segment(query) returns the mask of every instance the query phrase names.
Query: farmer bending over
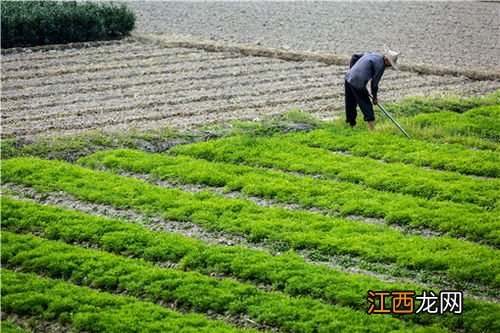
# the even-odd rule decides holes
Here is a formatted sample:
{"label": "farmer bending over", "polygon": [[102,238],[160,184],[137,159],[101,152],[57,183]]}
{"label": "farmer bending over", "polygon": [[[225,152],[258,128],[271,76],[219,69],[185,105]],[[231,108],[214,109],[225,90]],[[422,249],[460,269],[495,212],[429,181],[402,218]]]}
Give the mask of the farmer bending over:
{"label": "farmer bending over", "polygon": [[357,113],[356,108],[358,104],[364,116],[364,120],[368,122],[370,131],[374,132],[374,120],[375,120],[373,108],[366,85],[371,79],[371,90],[373,98],[373,104],[378,104],[377,96],[378,84],[384,72],[385,68],[391,66],[396,69],[400,69],[397,65],[397,59],[399,54],[385,47],[384,55],[374,54],[376,53],[356,54],[353,55],[350,62],[350,69],[345,76],[345,99],[346,121],[353,128],[356,124]]}

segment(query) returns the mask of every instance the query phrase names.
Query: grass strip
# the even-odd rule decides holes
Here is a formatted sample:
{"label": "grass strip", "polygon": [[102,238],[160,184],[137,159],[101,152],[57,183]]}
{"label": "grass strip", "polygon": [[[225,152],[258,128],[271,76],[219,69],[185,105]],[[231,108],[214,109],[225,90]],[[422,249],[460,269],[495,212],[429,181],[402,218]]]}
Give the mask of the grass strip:
{"label": "grass strip", "polygon": [[280,202],[297,204],[307,208],[316,207],[328,212],[339,212],[344,215],[354,214],[369,217],[382,217],[389,223],[409,226],[413,228],[427,228],[454,236],[464,237],[470,240],[483,242],[498,247],[500,243],[498,227],[498,215],[476,205],[443,201],[428,200],[398,193],[393,193],[367,188],[358,184],[317,179],[310,177],[300,177],[283,172],[214,162],[183,156],[172,157],[159,154],[151,154],[130,150],[116,150],[96,153],[78,160],[80,164],[94,168],[106,167],[118,171],[129,171],[141,173],[148,173],[160,179],[172,179],[184,183],[224,187],[228,190],[239,191],[247,195],[273,199]]}
{"label": "grass strip", "polygon": [[399,162],[449,171],[457,172],[468,175],[499,177],[500,173],[499,160],[499,153],[491,151],[472,150],[457,144],[440,144],[416,140],[409,140],[403,137],[388,134],[383,132],[369,133],[365,131],[353,130],[344,127],[333,126],[305,133],[293,133],[285,135],[285,140],[313,147],[326,149],[334,151],[346,151],[355,156],[364,156],[376,159],[380,159],[391,162]]}
{"label": "grass strip", "polygon": [[370,158],[347,156],[332,153],[323,149],[313,148],[291,142],[282,135],[277,135],[271,138],[238,136],[186,145],[179,145],[173,148],[173,153],[219,162],[276,168],[283,170],[315,175],[319,174],[326,177],[356,183],[379,190],[404,193],[429,199],[433,198],[437,200],[450,200],[456,202],[467,202],[495,209],[500,193],[500,180],[493,180],[479,179],[454,173],[431,170],[425,170],[419,167],[397,163],[381,163]]}
{"label": "grass strip", "polygon": [[250,241],[278,241],[288,248],[316,250],[320,253],[332,255],[347,254],[360,257],[368,261],[394,263],[413,270],[427,270],[446,275],[452,280],[466,282],[478,283],[494,288],[500,286],[499,270],[500,264],[497,250],[487,247],[446,237],[427,238],[404,234],[384,225],[376,225],[331,218],[312,213],[275,208],[261,207],[246,200],[238,199],[228,199],[205,192],[193,194],[174,189],[161,188],[138,180],[122,177],[106,172],[97,172],[64,162],[21,158],[2,161],[3,181],[23,184],[32,187],[41,192],[64,191],[82,200],[109,204],[119,208],[131,207],[144,213],[161,214],[166,220],[191,221],[210,230],[219,230],[242,235]]}
{"label": "grass strip", "polygon": [[330,332],[350,329],[361,332],[382,332],[402,330],[423,331],[421,327],[398,320],[389,316],[370,316],[363,312],[344,307],[327,305],[307,297],[293,298],[277,292],[264,292],[253,286],[244,284],[227,279],[214,279],[195,272],[187,272],[157,267],[150,263],[146,263],[141,260],[124,258],[110,253],[88,249],[55,241],[44,240],[31,235],[20,235],[4,232],[2,236],[3,249],[2,254],[2,261],[9,266],[21,267],[25,271],[42,273],[49,276],[68,280],[74,283],[87,285],[105,291],[114,292],[119,291],[154,302],[173,302],[192,311],[203,312],[213,311],[220,314],[247,315],[258,323],[280,328],[287,332]]}
{"label": "grass strip", "polygon": [[[40,277],[32,274],[18,273],[2,268],[1,272],[2,278],[2,312],[49,321],[56,321],[64,325],[70,324],[75,331],[99,332],[198,332],[256,332],[252,330],[237,329],[221,321],[210,320],[200,314],[181,314],[151,303],[140,301],[135,298],[127,296],[119,296],[93,290],[87,287],[80,287],[64,281]],[[52,263],[55,267],[58,263]]]}
{"label": "grass strip", "polygon": [[51,159],[59,159],[73,162],[79,158],[100,150],[124,148],[137,149],[152,152],[158,152],[166,150],[175,145],[181,143],[187,143],[199,140],[205,140],[204,133],[186,134],[169,130],[136,131],[136,130],[127,131],[103,132],[89,130],[65,136],[53,137],[40,137],[27,139],[23,138],[3,138],[1,142],[1,150],[0,148],[1,159],[5,159],[16,157],[30,156]]}
{"label": "grass strip", "polygon": [[458,113],[463,113],[477,107],[483,106],[500,105],[500,89],[481,96],[464,97],[459,95],[451,94],[438,94],[426,97],[408,97],[395,104],[390,104],[386,106],[389,111],[401,115],[412,116],[424,113],[435,113],[443,111],[450,111]]}
{"label": "grass strip", "polygon": [[[402,117],[398,118],[400,123],[407,132],[411,134],[414,139],[444,144],[455,144],[475,150],[485,150],[498,151],[499,147],[499,137],[497,133],[500,126],[497,119],[494,118],[500,109],[498,102],[496,105],[478,107],[467,111],[462,114],[445,110],[433,113],[419,114],[413,117]],[[393,135],[400,136],[401,134],[395,126],[384,118],[377,127],[380,131]]]}
{"label": "grass strip", "polygon": [[[421,291],[419,286],[408,284],[383,282],[373,277],[349,274],[323,266],[309,264],[292,252],[288,252],[282,255],[273,256],[266,252],[240,247],[229,247],[207,244],[201,241],[173,234],[153,232],[141,226],[107,218],[97,217],[49,206],[3,198],[2,230],[20,233],[32,233],[41,234],[50,239],[60,240],[67,243],[87,243],[117,254],[129,255],[151,261],[168,261],[179,263],[179,268],[194,270],[207,275],[214,273],[230,276],[257,284],[264,283],[295,297],[300,296],[309,296],[340,305],[366,311],[366,301],[364,297],[368,290],[414,290]],[[495,324],[495,315],[499,310],[498,305],[487,302],[481,302],[465,298],[464,313],[460,316],[451,315],[439,316],[411,316],[404,318],[414,322],[427,325],[436,322],[451,329],[465,329],[472,332],[481,332]]]}
{"label": "grass strip", "polygon": [[472,109],[462,114],[449,111],[443,111],[436,113],[420,114],[411,119],[411,123],[417,126],[419,130],[425,130],[430,133],[434,132],[434,137],[449,135],[458,136],[474,136],[494,142],[500,143],[500,105],[493,106],[483,106]]}

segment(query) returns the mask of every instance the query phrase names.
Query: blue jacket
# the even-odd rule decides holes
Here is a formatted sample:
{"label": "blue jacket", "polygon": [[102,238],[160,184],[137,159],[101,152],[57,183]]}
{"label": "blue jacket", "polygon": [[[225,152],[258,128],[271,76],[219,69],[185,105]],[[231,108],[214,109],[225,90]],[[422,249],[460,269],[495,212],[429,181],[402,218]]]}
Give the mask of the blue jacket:
{"label": "blue jacket", "polygon": [[[354,87],[361,90],[365,88],[369,80],[371,80],[371,91],[374,98],[377,98],[378,84],[385,70],[385,66],[383,56],[375,53],[367,53],[363,55],[357,54],[353,55],[353,59],[351,59],[351,66],[352,66],[345,76],[345,80]],[[354,59],[359,58],[357,61]]]}

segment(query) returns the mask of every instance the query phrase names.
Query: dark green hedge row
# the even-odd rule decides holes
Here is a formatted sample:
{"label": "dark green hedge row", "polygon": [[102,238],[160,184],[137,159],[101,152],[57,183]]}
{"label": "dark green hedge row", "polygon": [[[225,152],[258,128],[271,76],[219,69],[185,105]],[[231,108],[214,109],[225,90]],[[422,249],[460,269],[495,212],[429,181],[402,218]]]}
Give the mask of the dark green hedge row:
{"label": "dark green hedge row", "polygon": [[25,1],[21,2],[7,1],[1,1],[1,48],[7,48],[89,41],[120,38],[128,34],[135,27],[135,16],[133,12],[123,5],[119,6],[108,4],[79,2]]}

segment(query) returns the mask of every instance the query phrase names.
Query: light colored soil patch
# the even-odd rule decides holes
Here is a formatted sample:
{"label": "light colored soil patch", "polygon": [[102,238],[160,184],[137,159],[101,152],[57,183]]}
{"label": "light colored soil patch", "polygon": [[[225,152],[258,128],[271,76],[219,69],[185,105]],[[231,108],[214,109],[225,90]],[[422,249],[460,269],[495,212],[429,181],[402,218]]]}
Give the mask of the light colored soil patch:
{"label": "light colored soil patch", "polygon": [[381,52],[385,43],[401,53],[400,64],[429,64],[441,67],[478,68],[485,70],[499,70],[500,37],[499,2],[463,1],[266,1],[186,1],[182,2],[129,2],[128,6],[137,13],[137,33],[159,32],[187,36],[194,36],[215,41],[255,44],[284,49],[322,51],[348,56],[353,53],[366,51]]}

